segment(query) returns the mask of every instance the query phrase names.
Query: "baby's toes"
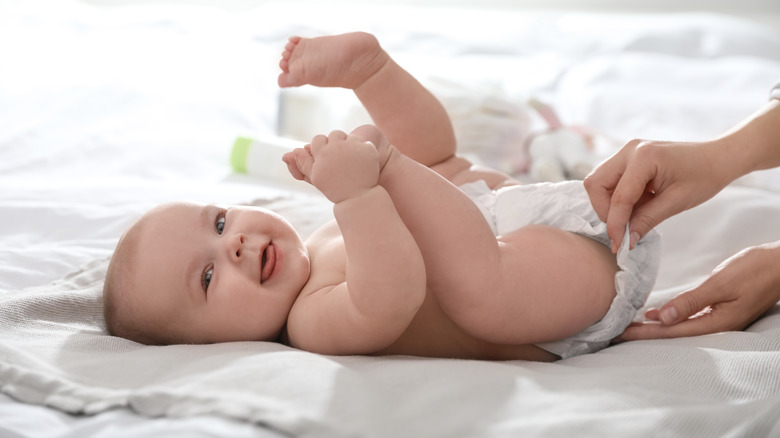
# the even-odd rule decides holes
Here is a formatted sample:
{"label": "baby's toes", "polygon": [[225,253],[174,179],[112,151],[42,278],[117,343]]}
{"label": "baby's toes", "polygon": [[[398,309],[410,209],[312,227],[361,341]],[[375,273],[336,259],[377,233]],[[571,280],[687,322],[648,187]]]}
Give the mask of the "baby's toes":
{"label": "baby's toes", "polygon": [[283,88],[288,87],[295,87],[300,86],[305,84],[300,75],[296,73],[295,68],[291,69],[291,64],[288,60],[282,59],[279,64],[282,71],[278,77],[278,85]]}
{"label": "baby's toes", "polygon": [[285,47],[282,53],[282,58],[288,60],[289,60],[295,50],[298,46],[298,41],[299,43],[300,39],[299,37],[294,43],[292,39],[285,45]]}

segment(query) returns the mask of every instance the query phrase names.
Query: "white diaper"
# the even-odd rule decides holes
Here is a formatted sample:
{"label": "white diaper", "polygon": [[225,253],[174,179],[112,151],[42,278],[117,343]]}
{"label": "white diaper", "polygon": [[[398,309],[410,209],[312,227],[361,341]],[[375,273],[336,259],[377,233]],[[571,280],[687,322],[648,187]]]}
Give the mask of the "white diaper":
{"label": "white diaper", "polygon": [[[542,224],[588,237],[610,247],[605,223],[601,221],[592,206],[581,181],[570,181],[511,186],[492,191],[484,181],[476,181],[459,187],[472,199],[482,212],[495,235],[506,234],[527,225]],[[581,332],[562,340],[537,344],[538,346],[563,358],[594,352],[604,348],[630,324],[644,303],[654,284],[660,263],[660,235],[653,230],[642,238],[633,249],[629,251],[628,226],[622,244],[617,253],[617,263],[620,270],[615,274],[615,285],[617,293],[606,315],[599,321]]]}

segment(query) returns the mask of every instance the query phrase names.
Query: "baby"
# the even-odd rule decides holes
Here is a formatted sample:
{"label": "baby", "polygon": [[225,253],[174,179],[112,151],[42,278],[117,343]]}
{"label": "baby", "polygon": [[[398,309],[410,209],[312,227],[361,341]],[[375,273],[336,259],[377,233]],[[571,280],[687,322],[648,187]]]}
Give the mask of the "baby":
{"label": "baby", "polygon": [[309,39],[291,38],[281,58],[280,87],[307,85],[351,88],[369,112],[376,126],[365,125],[348,134],[338,131],[314,137],[310,144],[283,157],[292,176],[309,182],[334,203],[335,222],[323,226],[304,242],[284,218],[263,208],[176,203],[157,207],[138,220],[121,238],[108,269],[104,290],[105,318],[111,334],[148,344],[278,341],[297,348],[324,354],[408,355],[499,360],[518,359],[551,361],[602,349],[630,323],[651,289],[658,269],[659,241],[656,233],[611,251],[605,225],[592,209],[581,182],[523,185],[499,172],[475,166],[455,153],[456,144],[450,119],[436,98],[391,59],[371,34],[355,33]]}

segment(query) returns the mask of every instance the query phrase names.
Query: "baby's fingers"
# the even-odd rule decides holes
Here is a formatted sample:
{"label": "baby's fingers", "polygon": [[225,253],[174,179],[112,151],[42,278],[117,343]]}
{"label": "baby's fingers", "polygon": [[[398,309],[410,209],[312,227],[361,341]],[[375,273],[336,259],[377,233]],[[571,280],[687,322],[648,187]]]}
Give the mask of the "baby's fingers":
{"label": "baby's fingers", "polygon": [[301,172],[297,165],[296,159],[295,158],[293,152],[288,152],[281,158],[287,166],[289,172],[295,179],[299,180],[303,180],[305,175]]}
{"label": "baby's fingers", "polygon": [[304,148],[297,148],[292,151],[287,153],[283,157],[283,161],[288,165],[288,170],[293,177],[299,180],[310,182],[309,178],[314,161],[308,145]]}

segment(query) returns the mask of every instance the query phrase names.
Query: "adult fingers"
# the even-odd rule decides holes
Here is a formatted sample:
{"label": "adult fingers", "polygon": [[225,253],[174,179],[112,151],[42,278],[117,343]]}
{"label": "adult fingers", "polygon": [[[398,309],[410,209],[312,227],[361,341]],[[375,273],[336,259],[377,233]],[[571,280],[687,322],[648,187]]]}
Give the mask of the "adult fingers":
{"label": "adult fingers", "polygon": [[660,315],[659,317],[660,312],[660,309],[654,308],[649,308],[645,313],[645,319],[653,321],[660,321]]}
{"label": "adult fingers", "polygon": [[697,287],[681,294],[671,300],[660,309],[649,309],[645,315],[650,322],[631,324],[618,339],[623,341],[694,336],[722,331],[728,327],[733,313],[723,303],[729,300],[728,296],[709,279]]}
{"label": "adult fingers", "polygon": [[608,217],[613,192],[625,170],[626,164],[631,151],[626,148],[628,145],[612,156],[600,164],[584,179],[583,183],[592,205],[601,220],[606,221]]}
{"label": "adult fingers", "polygon": [[670,217],[684,210],[684,194],[679,187],[660,187],[656,193],[648,193],[643,200],[638,201],[630,217],[630,233],[636,234],[639,239],[644,236],[651,230]]}
{"label": "adult fingers", "polygon": [[626,341],[658,339],[695,336],[717,332],[722,324],[722,320],[725,316],[714,313],[705,312],[692,318],[683,321],[677,324],[669,326],[656,322],[652,322],[636,323],[629,326],[616,340],[618,342]]}
{"label": "adult fingers", "polygon": [[622,243],[623,237],[625,232],[626,226],[632,218],[635,206],[639,203],[646,191],[648,184],[655,175],[643,165],[637,166],[629,166],[626,172],[618,183],[612,195],[607,220],[607,232],[612,244],[612,250],[614,254]]}
{"label": "adult fingers", "polygon": [[691,317],[703,311],[707,308],[718,303],[729,300],[722,288],[716,286],[716,282],[711,277],[697,287],[681,294],[677,296],[668,302],[659,310],[658,319],[664,325],[670,326],[686,320]]}

